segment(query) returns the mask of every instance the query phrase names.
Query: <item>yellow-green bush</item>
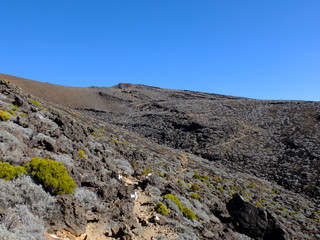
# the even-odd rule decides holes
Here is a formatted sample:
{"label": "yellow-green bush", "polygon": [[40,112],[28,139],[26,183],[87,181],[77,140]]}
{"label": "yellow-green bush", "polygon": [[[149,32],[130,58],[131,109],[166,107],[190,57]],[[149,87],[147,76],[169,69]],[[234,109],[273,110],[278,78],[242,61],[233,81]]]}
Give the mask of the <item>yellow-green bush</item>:
{"label": "yellow-green bush", "polygon": [[179,198],[174,195],[170,194],[166,194],[161,197],[169,199],[176,204],[179,209],[182,214],[183,212],[184,217],[188,218],[189,219],[196,219],[196,220],[198,219],[192,210],[187,207],[183,207]]}
{"label": "yellow-green bush", "polygon": [[11,117],[11,115],[5,111],[1,110],[0,111],[0,120],[5,121],[10,119]]}
{"label": "yellow-green bush", "polygon": [[187,207],[183,207],[181,211],[183,213],[184,217],[188,218],[189,219],[193,219],[198,220],[198,219],[192,210]]}
{"label": "yellow-green bush", "polygon": [[191,198],[196,199],[201,199],[201,196],[197,193],[191,193],[190,196]]}
{"label": "yellow-green bush", "polygon": [[159,214],[166,215],[170,212],[169,211],[168,208],[161,202],[159,202],[157,203],[156,212],[158,212]]}
{"label": "yellow-green bush", "polygon": [[180,202],[179,198],[174,195],[170,194],[165,194],[167,195],[164,195],[161,197],[169,199],[177,205],[180,211],[181,211],[183,207],[182,206],[181,202]]}
{"label": "yellow-green bush", "polygon": [[30,99],[30,102],[34,105],[39,107],[40,105],[40,103],[38,101]]}
{"label": "yellow-green bush", "polygon": [[78,155],[81,159],[86,159],[85,151],[80,149],[80,150],[77,151]]}
{"label": "yellow-green bush", "polygon": [[148,175],[148,174],[153,172],[153,170],[149,168],[145,169],[144,172],[143,170],[141,174],[144,175]]}
{"label": "yellow-green bush", "polygon": [[17,111],[19,107],[17,105],[13,105],[12,108],[13,111]]}
{"label": "yellow-green bush", "polygon": [[197,183],[195,183],[191,185],[191,190],[194,192],[199,191],[197,190],[201,189],[202,185]]}
{"label": "yellow-green bush", "polygon": [[6,180],[10,180],[17,177],[22,174],[27,174],[27,172],[24,167],[20,166],[14,166],[8,163],[0,162],[0,178]]}
{"label": "yellow-green bush", "polygon": [[194,171],[194,173],[193,178],[198,179],[202,181],[208,181],[210,178],[206,175],[201,175],[196,171]]}
{"label": "yellow-green bush", "polygon": [[32,177],[44,187],[44,189],[54,194],[64,194],[73,193],[76,185],[72,178],[69,176],[65,166],[64,166],[59,162],[52,160],[47,159],[43,159],[36,157],[31,159],[31,161],[25,165],[26,170],[30,173]]}

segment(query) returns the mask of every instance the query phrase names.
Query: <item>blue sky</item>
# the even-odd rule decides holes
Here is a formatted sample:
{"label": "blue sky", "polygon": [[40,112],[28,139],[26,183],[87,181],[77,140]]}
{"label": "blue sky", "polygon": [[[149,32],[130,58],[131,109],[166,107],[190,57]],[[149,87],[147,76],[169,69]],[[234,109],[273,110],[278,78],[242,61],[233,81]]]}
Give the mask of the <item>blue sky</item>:
{"label": "blue sky", "polygon": [[0,26],[1,31],[0,44],[0,72],[45,82],[71,86],[113,86],[120,82],[136,83],[168,88],[200,91],[262,99],[285,99],[320,100],[320,0],[270,0],[266,1],[250,0],[163,0],[159,1],[147,0],[46,0],[0,0],[1,17]]}

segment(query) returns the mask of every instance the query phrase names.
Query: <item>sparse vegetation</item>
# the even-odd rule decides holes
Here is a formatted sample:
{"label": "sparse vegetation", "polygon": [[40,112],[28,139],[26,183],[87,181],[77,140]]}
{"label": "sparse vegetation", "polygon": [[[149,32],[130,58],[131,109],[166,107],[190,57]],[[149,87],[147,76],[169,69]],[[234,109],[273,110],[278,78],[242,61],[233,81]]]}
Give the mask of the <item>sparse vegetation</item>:
{"label": "sparse vegetation", "polygon": [[40,183],[44,188],[46,190],[54,194],[64,194],[73,193],[76,185],[72,178],[68,174],[66,168],[59,162],[47,159],[42,159],[38,157],[34,157],[36,158],[32,158],[30,162],[25,165],[26,169],[31,175],[35,180],[35,181]]}
{"label": "sparse vegetation", "polygon": [[191,188],[191,191],[195,192],[199,190],[200,188],[201,190],[202,185],[198,183],[194,183],[193,185],[192,183],[190,190]]}
{"label": "sparse vegetation", "polygon": [[199,199],[197,200],[201,199],[201,197],[198,193],[192,193],[191,192],[190,197],[194,199]]}
{"label": "sparse vegetation", "polygon": [[210,178],[206,175],[201,175],[196,171],[194,171],[194,173],[193,178],[198,179],[202,181],[208,181]]}
{"label": "sparse vegetation", "polygon": [[0,111],[0,120],[5,121],[10,119],[11,117],[11,116],[8,112],[1,110]]}
{"label": "sparse vegetation", "polygon": [[168,215],[169,211],[167,207],[161,202],[158,202],[156,208],[156,212],[163,215]]}
{"label": "sparse vegetation", "polygon": [[189,219],[193,219],[198,220],[198,219],[192,210],[187,207],[183,207],[181,211],[183,213],[184,217],[188,218]]}
{"label": "sparse vegetation", "polygon": [[222,194],[224,191],[224,190],[222,186],[218,186],[216,187],[218,191],[219,190]]}
{"label": "sparse vegetation", "polygon": [[38,107],[40,107],[40,103],[36,100],[30,99],[30,102],[34,105]]}
{"label": "sparse vegetation", "polygon": [[77,151],[78,155],[81,159],[86,159],[87,158],[84,150],[81,149]]}
{"label": "sparse vegetation", "polygon": [[0,162],[0,178],[1,178],[5,180],[10,180],[17,177],[22,174],[27,174],[27,172],[23,166],[14,166],[8,163],[4,162]]}
{"label": "sparse vegetation", "polygon": [[17,111],[19,107],[17,105],[13,105],[12,108],[13,111]]}
{"label": "sparse vegetation", "polygon": [[149,168],[145,169],[140,173],[143,175],[148,175],[148,174],[153,172],[153,170]]}
{"label": "sparse vegetation", "polygon": [[12,110],[11,109],[6,111],[13,116],[16,116],[16,113]]}
{"label": "sparse vegetation", "polygon": [[179,199],[179,198],[174,195],[170,194],[168,194],[161,196],[165,199],[168,199],[175,203],[179,209],[182,214],[183,212],[183,215],[187,218],[192,219],[196,219],[196,220],[198,219],[195,215],[193,211],[187,207],[183,207],[180,200]]}

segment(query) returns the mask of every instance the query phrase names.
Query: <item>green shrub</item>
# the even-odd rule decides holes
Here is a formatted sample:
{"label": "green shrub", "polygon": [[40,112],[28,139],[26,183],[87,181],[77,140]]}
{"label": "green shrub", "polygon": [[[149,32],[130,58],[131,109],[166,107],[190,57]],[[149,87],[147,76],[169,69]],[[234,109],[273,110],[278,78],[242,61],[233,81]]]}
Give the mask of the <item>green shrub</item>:
{"label": "green shrub", "polygon": [[86,159],[85,151],[80,149],[80,150],[77,151],[78,155],[81,159]]}
{"label": "green shrub", "polygon": [[190,196],[191,198],[196,199],[201,199],[201,196],[197,193],[191,193]]}
{"label": "green shrub", "polygon": [[7,112],[13,116],[16,116],[16,113],[12,110],[7,110]]}
{"label": "green shrub", "polygon": [[30,99],[30,102],[34,105],[39,107],[40,105],[40,103],[38,101]]}
{"label": "green shrub", "polygon": [[153,172],[153,170],[149,168],[145,169],[143,172],[142,170],[142,175],[148,175],[148,174]]}
{"label": "green shrub", "polygon": [[193,219],[198,220],[198,219],[192,210],[187,207],[183,207],[181,211],[183,213],[184,217],[188,218],[189,219]]}
{"label": "green shrub", "polygon": [[158,202],[157,204],[156,211],[157,212],[160,214],[164,215],[168,215],[169,211],[168,209],[162,202]]}
{"label": "green shrub", "polygon": [[174,195],[170,194],[166,194],[161,197],[169,199],[176,204],[179,209],[182,214],[183,212],[184,217],[188,218],[189,219],[196,219],[196,220],[198,219],[192,210],[187,207],[183,207],[180,200],[179,199],[179,198]]}
{"label": "green shrub", "polygon": [[11,115],[5,111],[1,110],[0,111],[0,120],[5,121],[10,119],[11,117]]}
{"label": "green shrub", "polygon": [[179,179],[177,180],[180,186],[183,186],[185,184],[183,180]]}
{"label": "green shrub", "polygon": [[222,194],[224,191],[224,190],[222,186],[218,186],[216,187]]}
{"label": "green shrub", "polygon": [[157,175],[164,178],[166,174],[160,171],[157,171]]}
{"label": "green shrub", "polygon": [[42,159],[38,157],[34,157],[36,158],[32,158],[30,162],[25,165],[26,169],[31,175],[35,180],[35,181],[40,183],[44,188],[46,190],[54,194],[64,194],[73,193],[76,185],[72,178],[69,176],[65,166],[62,165],[62,163],[52,160],[46,159]]}
{"label": "green shrub", "polygon": [[221,178],[217,176],[213,176],[212,179],[212,180],[216,182],[220,182],[221,180]]}
{"label": "green shrub", "polygon": [[97,136],[96,132],[91,132],[92,137],[93,136]]}
{"label": "green shrub", "polygon": [[206,175],[201,175],[196,171],[194,171],[194,173],[193,178],[198,179],[202,181],[208,181],[210,178]]}
{"label": "green shrub", "polygon": [[181,211],[183,207],[182,206],[181,202],[180,202],[179,198],[174,195],[170,194],[165,194],[167,195],[164,195],[161,197],[169,199],[177,205],[180,211]]}
{"label": "green shrub", "polygon": [[194,192],[198,190],[202,187],[201,184],[195,183],[191,185],[191,190]]}
{"label": "green shrub", "polygon": [[13,111],[17,111],[19,107],[17,105],[13,105],[12,108]]}
{"label": "green shrub", "polygon": [[24,167],[20,166],[14,166],[8,163],[0,162],[0,178],[6,180],[10,180],[17,177],[22,174],[27,174],[27,172]]}

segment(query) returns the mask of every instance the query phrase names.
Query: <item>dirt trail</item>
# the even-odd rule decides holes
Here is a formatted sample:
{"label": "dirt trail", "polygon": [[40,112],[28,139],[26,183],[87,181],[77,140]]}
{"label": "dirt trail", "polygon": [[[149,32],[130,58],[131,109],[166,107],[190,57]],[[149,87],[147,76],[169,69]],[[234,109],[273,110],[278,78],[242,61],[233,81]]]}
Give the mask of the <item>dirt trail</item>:
{"label": "dirt trail", "polygon": [[[158,236],[162,236],[163,239],[167,239],[169,240],[173,239],[178,236],[174,231],[167,226],[160,224],[164,222],[163,216],[157,214],[154,208],[154,204],[150,201],[150,197],[147,193],[143,191],[138,186],[137,190],[136,188],[137,198],[134,205],[134,213],[137,219],[141,225],[141,229],[137,229],[139,237],[134,237],[133,240],[151,240]],[[114,240],[115,238],[105,236],[104,234],[106,229],[105,224],[97,223],[89,223],[86,228],[86,232],[78,237],[74,236],[73,234],[65,230],[61,230],[53,234],[46,233],[45,236],[47,240]],[[138,183],[135,179],[128,177],[124,177],[123,179],[126,185],[138,185]]]}

